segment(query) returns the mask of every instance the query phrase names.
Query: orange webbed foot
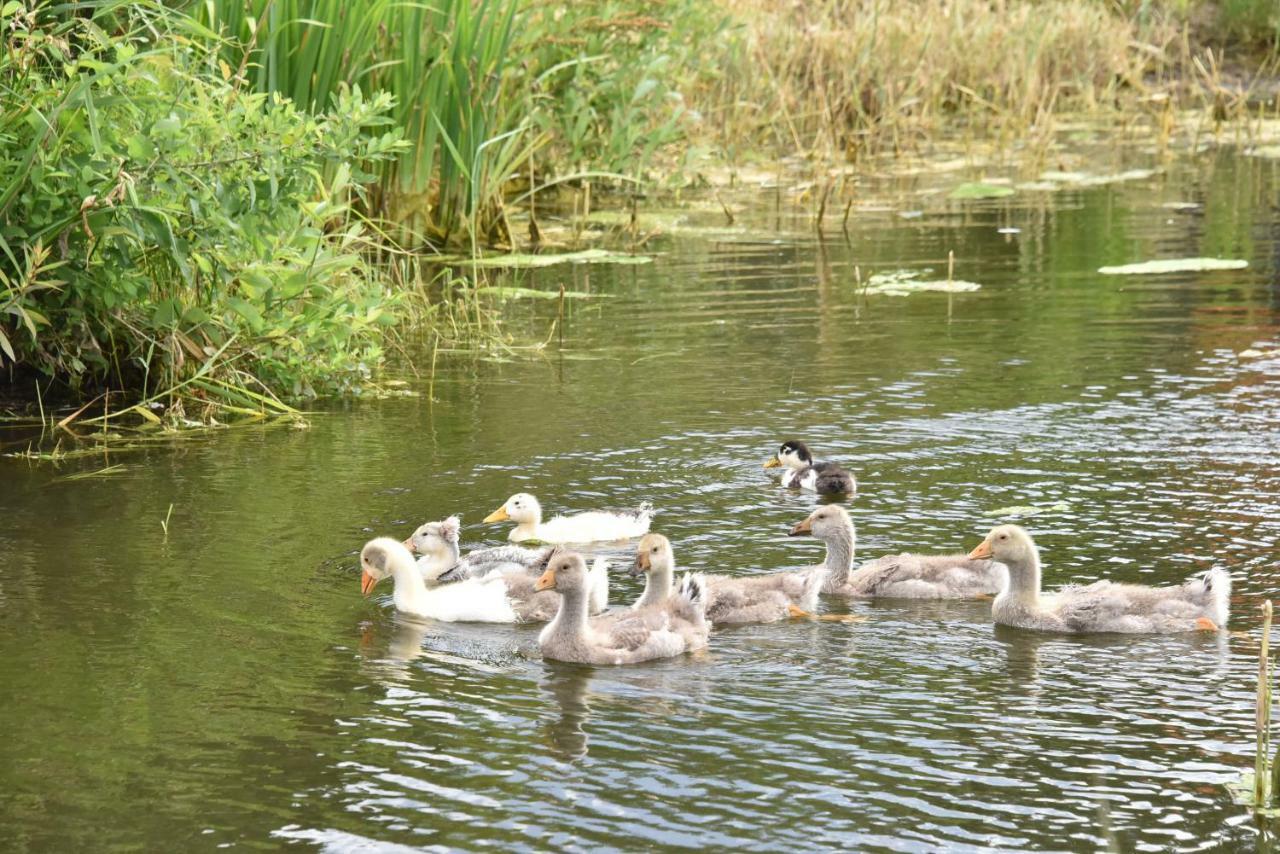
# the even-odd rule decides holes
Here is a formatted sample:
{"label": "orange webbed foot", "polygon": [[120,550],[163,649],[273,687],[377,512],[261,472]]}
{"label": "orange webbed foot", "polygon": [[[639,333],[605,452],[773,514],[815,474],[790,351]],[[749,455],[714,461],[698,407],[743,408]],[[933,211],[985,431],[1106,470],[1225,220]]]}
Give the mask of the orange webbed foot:
{"label": "orange webbed foot", "polygon": [[1219,629],[1218,625],[1212,620],[1206,617],[1201,617],[1196,620],[1195,626],[1196,630],[1217,632]]}

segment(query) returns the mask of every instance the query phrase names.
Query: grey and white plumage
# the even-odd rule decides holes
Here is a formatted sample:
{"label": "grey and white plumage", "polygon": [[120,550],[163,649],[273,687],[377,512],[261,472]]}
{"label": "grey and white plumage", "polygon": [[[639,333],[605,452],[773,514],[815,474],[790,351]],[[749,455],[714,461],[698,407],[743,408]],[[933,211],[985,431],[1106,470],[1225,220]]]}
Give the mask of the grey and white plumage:
{"label": "grey and white plumage", "polygon": [[887,598],[954,599],[993,595],[1003,589],[1007,576],[1006,568],[997,561],[973,559],[963,555],[921,555],[906,553],[870,561],[855,569],[856,536],[853,524],[843,507],[830,503],[816,509],[804,520],[791,528],[791,535],[811,534],[824,541],[827,547],[822,593],[849,599]]}
{"label": "grey and white plumage", "polygon": [[544,658],[599,665],[619,665],[675,656],[706,645],[710,629],[706,614],[707,601],[704,582],[697,576],[686,575],[675,592],[663,601],[630,611],[590,619],[587,612],[588,584],[583,558],[575,552],[561,552],[553,557],[537,585],[542,590],[556,589],[561,595],[561,606],[556,616],[539,634],[539,646]]}
{"label": "grey and white plumage", "polygon": [[1086,585],[1070,585],[1048,594],[1041,593],[1041,567],[1038,549],[1029,534],[1017,525],[996,526],[970,556],[993,556],[1008,566],[1009,582],[992,604],[993,620],[997,623],[1038,630],[1075,633],[1172,633],[1225,628],[1229,616],[1230,574],[1222,569],[1212,569],[1192,577],[1179,586],[1158,587],[1101,581]]}
{"label": "grey and white plumage", "polygon": [[[535,591],[535,583],[556,550],[554,546],[533,549],[512,545],[475,549],[462,558],[460,544],[460,520],[456,515],[437,522],[429,522],[419,526],[403,544],[411,551],[420,554],[418,565],[424,577],[441,585],[455,584],[477,579],[501,578],[519,622],[545,622],[555,616],[561,598],[554,591]],[[590,607],[593,614],[606,610],[608,603],[608,562],[603,558],[596,558],[590,570],[591,592]]]}
{"label": "grey and white plumage", "polygon": [[[707,617],[715,624],[767,623],[798,616],[813,616],[824,575],[820,570],[788,571],[741,577],[701,573],[708,595]],[[651,533],[643,537],[638,545],[633,575],[643,573],[646,579],[644,592],[633,608],[640,609],[664,600],[670,595],[674,583],[675,561],[670,541],[661,534]]]}

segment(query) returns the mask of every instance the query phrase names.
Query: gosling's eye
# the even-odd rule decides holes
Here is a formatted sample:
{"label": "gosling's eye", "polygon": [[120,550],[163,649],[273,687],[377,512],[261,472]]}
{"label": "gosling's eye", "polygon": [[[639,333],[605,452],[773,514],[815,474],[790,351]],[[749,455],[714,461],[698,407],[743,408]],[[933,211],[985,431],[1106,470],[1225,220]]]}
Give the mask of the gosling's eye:
{"label": "gosling's eye", "polygon": [[652,554],[657,554],[659,550],[657,547],[653,547],[651,550]]}
{"label": "gosling's eye", "polygon": [[999,536],[1000,541],[1001,540],[1005,540],[1008,538],[1007,535],[1003,534]]}

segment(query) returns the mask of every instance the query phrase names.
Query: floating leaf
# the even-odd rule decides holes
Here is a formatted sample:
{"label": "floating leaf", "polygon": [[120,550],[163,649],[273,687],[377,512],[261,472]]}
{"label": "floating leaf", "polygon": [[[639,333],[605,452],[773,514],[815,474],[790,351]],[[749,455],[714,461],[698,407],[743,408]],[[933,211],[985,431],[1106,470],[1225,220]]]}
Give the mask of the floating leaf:
{"label": "floating leaf", "polygon": [[1093,174],[1082,172],[1049,171],[1041,174],[1040,179],[1044,181],[1066,184],[1082,187],[1095,186],[1149,178],[1155,174],[1154,170],[1146,169],[1134,169],[1119,173],[1105,174]]}
{"label": "floating leaf", "polygon": [[1182,258],[1180,259],[1164,259],[1118,266],[1106,266],[1099,268],[1098,272],[1107,275],[1154,275],[1181,272],[1193,272],[1243,269],[1249,266],[1246,260],[1232,259],[1202,258]]}
{"label": "floating leaf", "polygon": [[519,254],[497,255],[480,258],[454,259],[440,259],[453,260],[475,267],[530,268],[539,268],[568,263],[646,264],[654,261],[651,256],[637,255],[605,250],[597,248],[562,254]]}
{"label": "floating leaf", "polygon": [[986,512],[985,515],[997,517],[1010,516],[1032,516],[1050,512],[1064,512],[1069,509],[1069,504],[1065,502],[1058,502],[1054,504],[1037,506],[1029,505],[1018,505],[999,508]]}
{"label": "floating leaf", "polygon": [[[921,279],[922,271],[904,270],[897,270],[872,275],[867,281],[864,292],[868,294],[903,296],[918,292],[933,292],[956,293],[971,292],[981,289],[979,284],[962,280],[929,280]],[[926,270],[922,272],[933,272]]]}
{"label": "floating leaf", "polygon": [[[562,294],[558,291],[546,291],[514,286],[483,286],[475,289],[477,294],[496,296],[500,299],[533,299],[558,300]],[[609,295],[565,290],[563,296],[567,299],[579,299],[607,297]]]}
{"label": "floating leaf", "polygon": [[1014,195],[1016,191],[1010,186],[979,182],[959,184],[949,195],[949,199],[958,200],[1002,198]]}

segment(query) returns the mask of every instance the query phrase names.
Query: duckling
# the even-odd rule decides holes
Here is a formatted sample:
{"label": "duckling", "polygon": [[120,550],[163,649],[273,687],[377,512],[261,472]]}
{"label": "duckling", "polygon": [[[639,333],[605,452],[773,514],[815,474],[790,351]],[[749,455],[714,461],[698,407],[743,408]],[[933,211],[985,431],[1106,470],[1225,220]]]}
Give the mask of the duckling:
{"label": "duckling", "polygon": [[806,489],[821,494],[833,495],[838,494],[853,495],[856,491],[856,481],[852,475],[835,462],[815,462],[807,445],[801,441],[792,439],[783,442],[775,456],[764,462],[763,468],[785,467],[780,483],[783,487]]}
{"label": "duckling", "polygon": [[831,504],[818,507],[804,520],[791,527],[790,536],[812,534],[827,544],[826,572],[822,593],[849,598],[894,598],[947,599],[968,598],[998,593],[1006,582],[1007,570],[1003,565],[993,560],[955,555],[944,556],[904,554],[876,559],[854,569],[855,533],[853,523],[842,506]]}
{"label": "duckling", "polygon": [[[713,624],[766,623],[793,617],[812,618],[824,574],[820,570],[780,572],[750,577],[736,577],[702,574],[707,593],[707,617]],[[633,576],[646,574],[645,591],[632,608],[641,609],[663,602],[670,596],[675,568],[673,551],[669,540],[661,534],[648,533],[638,543]]]}
{"label": "duckling", "polygon": [[652,515],[652,505],[645,503],[634,509],[613,511],[592,511],[556,517],[545,523],[541,522],[541,507],[536,498],[526,493],[519,493],[512,496],[499,508],[484,519],[485,524],[510,520],[518,523],[507,538],[514,542],[533,540],[551,544],[582,543],[622,540],[640,536],[648,531]]}
{"label": "duckling", "polygon": [[517,616],[500,577],[475,579],[427,590],[422,574],[409,551],[402,543],[387,537],[380,537],[367,542],[361,553],[361,590],[367,597],[381,579],[392,577],[394,585],[393,603],[398,610],[419,616],[444,621],[462,621],[508,623],[517,622]]}
{"label": "duckling", "polygon": [[[418,527],[404,543],[411,553],[421,554],[417,564],[426,580],[443,584],[487,577],[495,573],[503,579],[509,596],[517,602],[516,611],[522,622],[543,622],[553,618],[560,602],[557,594],[538,593],[533,589],[536,579],[544,570],[555,548],[528,549],[515,545],[476,549],[460,558],[460,519],[456,515],[437,522],[428,522]],[[608,608],[609,585],[606,560],[598,557],[592,566],[591,613],[600,613]]]}
{"label": "duckling", "polygon": [[993,603],[992,614],[995,623],[1053,632],[1170,633],[1198,630],[1216,631],[1225,627],[1229,616],[1230,573],[1218,567],[1192,577],[1177,587],[1158,587],[1115,583],[1103,580],[1085,586],[1071,585],[1047,595],[1041,595],[1041,566],[1038,550],[1031,536],[1017,524],[994,527],[981,544],[970,552],[971,559],[994,558],[1008,565],[1008,583]]}
{"label": "duckling", "polygon": [[445,583],[483,576],[494,570],[504,571],[519,569],[538,575],[543,571],[553,547],[527,548],[514,545],[474,549],[463,558],[460,551],[460,518],[454,515],[437,522],[428,522],[419,526],[403,543],[411,552],[419,555],[417,562],[425,580]]}
{"label": "duckling", "polygon": [[710,629],[706,616],[706,597],[704,584],[698,576],[685,575],[677,592],[663,601],[637,609],[621,617],[610,615],[589,620],[587,612],[589,594],[585,560],[576,552],[561,552],[554,556],[536,586],[538,590],[558,590],[563,600],[558,614],[540,633],[538,642],[544,658],[599,665],[620,665],[676,656],[706,645]]}

